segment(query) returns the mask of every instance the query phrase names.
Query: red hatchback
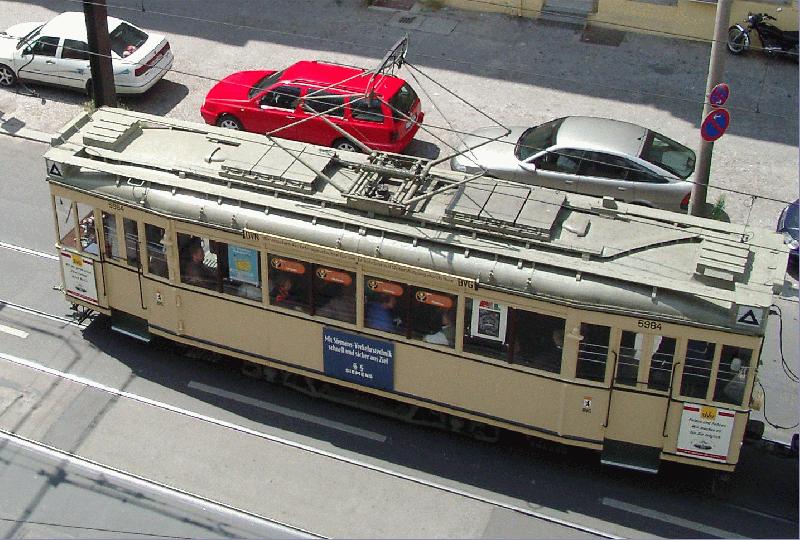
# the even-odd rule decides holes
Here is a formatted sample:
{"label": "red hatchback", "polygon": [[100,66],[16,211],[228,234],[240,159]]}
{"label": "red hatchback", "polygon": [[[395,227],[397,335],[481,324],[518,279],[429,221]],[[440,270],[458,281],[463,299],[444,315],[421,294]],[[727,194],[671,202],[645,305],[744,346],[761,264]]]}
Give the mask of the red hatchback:
{"label": "red hatchback", "polygon": [[373,76],[360,69],[315,61],[301,61],[282,71],[245,71],[232,74],[215,85],[207,95],[200,113],[208,124],[266,134],[281,127],[288,126],[275,132],[275,136],[352,151],[357,149],[353,143],[315,114],[324,112],[327,119],[372,149],[399,153],[410,143],[423,120],[420,101],[413,89],[403,79],[386,75]]}

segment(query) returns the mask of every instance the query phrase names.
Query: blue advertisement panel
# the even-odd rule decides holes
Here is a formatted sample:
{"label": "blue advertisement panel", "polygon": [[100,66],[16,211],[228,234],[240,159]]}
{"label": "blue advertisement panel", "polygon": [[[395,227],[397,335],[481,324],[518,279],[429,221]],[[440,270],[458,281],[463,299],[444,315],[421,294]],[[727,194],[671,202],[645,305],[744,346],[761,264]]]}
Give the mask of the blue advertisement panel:
{"label": "blue advertisement panel", "polygon": [[393,390],[394,343],[372,339],[328,328],[323,328],[323,348],[324,374],[343,380],[375,388],[387,390]]}
{"label": "blue advertisement panel", "polygon": [[233,245],[228,245],[228,262],[230,279],[259,286],[259,272],[258,259],[259,255],[257,250]]}

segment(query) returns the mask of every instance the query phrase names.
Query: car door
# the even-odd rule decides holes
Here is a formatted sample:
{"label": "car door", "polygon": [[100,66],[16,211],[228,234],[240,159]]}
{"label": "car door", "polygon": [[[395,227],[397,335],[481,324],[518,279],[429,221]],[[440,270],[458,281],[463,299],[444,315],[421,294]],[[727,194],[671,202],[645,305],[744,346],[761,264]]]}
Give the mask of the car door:
{"label": "car door", "polygon": [[25,79],[52,84],[61,84],[57,54],[60,42],[60,38],[55,36],[41,36],[24,48],[21,59],[22,66],[19,70],[19,75]]}
{"label": "car door", "polygon": [[246,107],[241,117],[247,131],[262,133],[268,133],[280,128],[289,126],[272,134],[278,137],[297,140],[301,140],[302,126],[292,126],[298,119],[301,91],[301,87],[292,85],[278,85],[273,87],[259,97],[250,107]]}
{"label": "car door", "polygon": [[568,148],[559,148],[536,154],[524,162],[520,162],[514,178],[519,181],[551,188],[574,192],[579,190],[579,180],[578,173],[584,154],[583,150]]}
{"label": "car door", "polygon": [[681,202],[691,190],[691,186],[688,182],[674,181],[659,175],[636,162],[629,161],[628,177],[635,185],[636,200],[656,207],[671,210],[680,210]]}
{"label": "car door", "polygon": [[589,195],[600,196],[609,196],[619,200],[628,202],[636,200],[636,182],[627,179],[628,168],[629,163],[622,157],[602,152],[592,151],[586,151],[582,160],[578,173],[579,179],[578,192]]}
{"label": "car door", "polygon": [[87,43],[79,40],[65,39],[60,51],[60,70],[62,83],[71,87],[78,88],[85,88],[86,83],[91,76],[88,45]]}
{"label": "car door", "polygon": [[343,136],[316,114],[324,113],[327,120],[343,128],[345,96],[328,90],[324,91],[309,89],[303,99],[303,105],[298,114],[298,119],[308,119],[299,127],[303,141],[325,146],[329,146],[337,139]]}
{"label": "car door", "polygon": [[352,95],[348,98],[350,119],[347,125],[347,131],[355,138],[373,148],[381,149],[375,145],[385,145],[390,142],[391,124],[390,126],[391,113],[379,99]]}

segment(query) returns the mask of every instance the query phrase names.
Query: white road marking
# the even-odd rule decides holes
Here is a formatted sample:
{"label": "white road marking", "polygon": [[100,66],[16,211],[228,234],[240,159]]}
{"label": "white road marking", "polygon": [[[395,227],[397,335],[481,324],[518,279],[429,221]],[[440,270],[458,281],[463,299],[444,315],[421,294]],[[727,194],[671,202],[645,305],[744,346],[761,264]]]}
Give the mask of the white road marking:
{"label": "white road marking", "polygon": [[531,517],[605,538],[616,540],[622,540],[622,537],[603,531],[514,505],[424,479],[321,449],[305,444],[275,436],[236,424],[211,417],[104,385],[95,381],[47,367],[34,361],[0,352],[0,359],[68,380],[115,395],[172,412],[263,439],[269,441],[383,474],[433,488],[441,491],[509,510]]}
{"label": "white road marking", "polygon": [[352,426],[320,417],[291,410],[291,409],[268,403],[264,401],[207,385],[199,382],[191,381],[187,387],[249,405],[255,406],[265,410],[337,430],[380,442],[385,442],[387,438],[385,435],[365,430]]}
{"label": "white road marking", "polygon": [[796,524],[796,520],[793,520],[759,511],[745,507],[733,504],[727,503],[726,506],[733,508],[737,510],[749,513],[762,517],[790,524]]}
{"label": "white road marking", "polygon": [[651,509],[639,506],[609,498],[602,498],[602,504],[614,508],[628,512],[637,514],[645,517],[689,529],[720,538],[748,538],[738,534],[682,518]]}
{"label": "white road marking", "polygon": [[3,332],[23,339],[27,338],[29,334],[26,332],[6,325],[0,324],[0,332]]}
{"label": "white road marking", "polygon": [[26,254],[54,260],[58,260],[58,257],[55,255],[47,253],[34,250],[20,246],[9,244],[4,242],[0,242],[0,247],[11,250]]}
{"label": "white road marking", "polygon": [[52,315],[31,308],[11,303],[0,299],[0,306],[6,307],[28,314],[34,315],[45,319],[63,323],[69,326],[73,326],[79,328],[84,328],[84,325],[79,324],[69,319]]}

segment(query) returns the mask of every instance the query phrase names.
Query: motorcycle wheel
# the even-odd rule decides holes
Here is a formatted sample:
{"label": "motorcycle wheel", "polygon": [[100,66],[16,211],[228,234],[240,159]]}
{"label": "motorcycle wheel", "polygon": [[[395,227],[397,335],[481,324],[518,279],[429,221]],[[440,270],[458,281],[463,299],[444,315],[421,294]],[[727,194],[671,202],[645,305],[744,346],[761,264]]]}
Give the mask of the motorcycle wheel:
{"label": "motorcycle wheel", "polygon": [[729,27],[728,35],[727,48],[730,53],[735,55],[739,55],[749,48],[750,44],[750,39],[748,34],[735,26]]}

